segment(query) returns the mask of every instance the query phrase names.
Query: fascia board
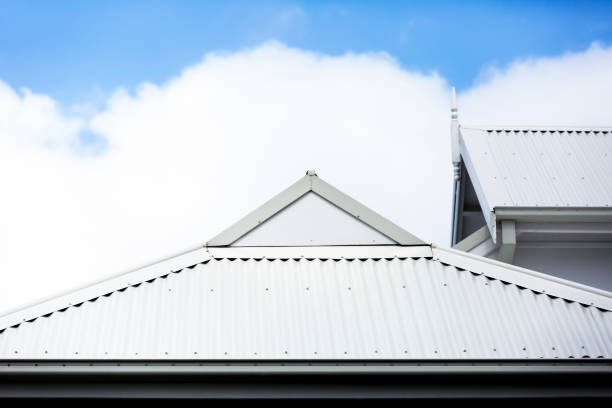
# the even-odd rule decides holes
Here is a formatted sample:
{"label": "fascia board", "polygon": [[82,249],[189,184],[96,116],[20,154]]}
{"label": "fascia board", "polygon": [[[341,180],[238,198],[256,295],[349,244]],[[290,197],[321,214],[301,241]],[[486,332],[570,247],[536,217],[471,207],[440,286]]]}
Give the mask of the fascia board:
{"label": "fascia board", "polygon": [[452,249],[433,247],[434,259],[472,272],[527,288],[533,291],[603,309],[612,311],[612,293],[607,291],[541,273],[461,251]]}
{"label": "fascia board", "polygon": [[523,222],[612,222],[612,207],[565,207],[561,208],[557,207],[502,207],[493,208],[496,220],[513,220]]}
{"label": "fascia board", "polygon": [[238,362],[234,365],[230,360],[222,363],[204,364],[196,362],[189,363],[181,362],[158,364],[154,361],[145,364],[141,362],[137,364],[126,361],[114,363],[81,362],[75,364],[65,360],[62,364],[50,364],[43,361],[29,364],[18,364],[0,365],[0,376],[31,375],[51,374],[56,375],[137,375],[141,374],[152,375],[211,375],[254,374],[311,374],[315,375],[338,374],[427,374],[478,373],[482,374],[515,373],[547,374],[551,373],[612,373],[612,366],[607,359],[594,364],[590,364],[558,360],[548,362],[504,361],[491,360],[462,362],[458,361],[420,361],[412,363],[408,361],[393,361],[386,364],[377,363],[369,364],[362,361],[332,361],[326,364],[316,361],[299,363],[280,360],[272,362]]}
{"label": "fascia board", "polygon": [[471,180],[486,223],[492,238],[495,243],[497,234],[496,229],[496,221],[492,211],[493,209],[489,204],[479,177],[479,172],[483,174],[489,173],[490,174],[495,171],[495,167],[490,164],[486,168],[482,166],[478,169],[476,168],[466,144],[462,133],[460,133],[460,152],[463,159],[463,162]]}
{"label": "fascia board", "polygon": [[211,258],[209,253],[202,247],[198,248],[135,270],[108,278],[68,292],[45,299],[9,312],[0,317],[0,330],[4,329],[64,308],[73,306],[104,295],[127,287],[141,284],[147,281],[205,261]]}
{"label": "fascia board", "polygon": [[411,257],[415,258],[428,257],[432,257],[433,253],[429,245],[417,246],[390,246],[350,246],[286,247],[209,247],[208,250],[212,258],[266,258],[270,259],[287,258],[328,258],[333,259],[350,258],[378,258]]}
{"label": "fascia board", "polygon": [[259,207],[225,230],[207,242],[207,246],[211,247],[222,246],[228,246],[265,221],[292,203],[311,190],[311,180],[314,176],[306,175],[293,184]]}
{"label": "fascia board", "polygon": [[426,243],[395,224],[339,190],[317,177],[313,177],[312,182],[312,190],[319,195],[332,203],[396,242],[401,245],[427,245]]}

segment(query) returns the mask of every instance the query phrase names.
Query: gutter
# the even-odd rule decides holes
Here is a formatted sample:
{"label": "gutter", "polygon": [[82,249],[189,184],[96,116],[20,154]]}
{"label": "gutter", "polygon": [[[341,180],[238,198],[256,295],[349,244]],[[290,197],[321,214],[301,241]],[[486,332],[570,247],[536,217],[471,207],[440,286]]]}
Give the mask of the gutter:
{"label": "gutter", "polygon": [[494,217],[497,221],[506,220],[512,220],[524,222],[612,222],[612,207],[567,207],[563,208],[557,207],[542,207],[538,208],[530,207],[495,207],[493,211]]}
{"label": "gutter", "polygon": [[385,362],[335,361],[321,362],[271,361],[213,362],[207,361],[173,362],[111,361],[47,362],[43,360],[26,362],[10,363],[6,361],[0,363],[0,379],[16,376],[37,376],[42,375],[65,376],[86,376],[163,375],[243,375],[260,374],[283,375],[425,375],[486,374],[607,374],[612,375],[612,360],[604,359],[585,361],[554,359],[531,362],[524,360],[446,360],[438,361],[426,360],[418,362],[392,361]]}

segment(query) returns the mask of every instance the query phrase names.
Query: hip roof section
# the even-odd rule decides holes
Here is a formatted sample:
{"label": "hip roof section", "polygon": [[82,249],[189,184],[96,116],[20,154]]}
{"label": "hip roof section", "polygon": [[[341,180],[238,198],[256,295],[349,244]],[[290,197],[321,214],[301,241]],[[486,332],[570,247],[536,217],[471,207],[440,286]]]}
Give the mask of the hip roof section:
{"label": "hip roof section", "polygon": [[213,360],[256,359],[268,360],[321,359],[350,360],[590,358],[612,356],[612,301],[609,293],[460,252],[423,246],[356,246],[352,247],[212,248],[197,250],[181,256],[15,313],[1,319],[0,358],[7,360],[168,359]]}

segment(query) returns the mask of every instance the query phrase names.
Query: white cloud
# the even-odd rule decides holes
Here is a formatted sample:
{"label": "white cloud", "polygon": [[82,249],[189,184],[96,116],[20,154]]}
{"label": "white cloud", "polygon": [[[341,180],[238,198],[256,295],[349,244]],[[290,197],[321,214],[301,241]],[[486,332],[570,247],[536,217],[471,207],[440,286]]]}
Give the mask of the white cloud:
{"label": "white cloud", "polygon": [[[143,84],[134,92],[116,90],[103,111],[82,118],[63,115],[50,97],[28,93],[19,94],[0,82],[0,181],[3,191],[0,224],[0,269],[4,277],[0,290],[0,311],[200,244],[315,167],[320,176],[425,240],[446,244],[449,236],[451,181],[448,133],[449,88],[445,80],[436,75],[404,71],[388,54],[353,54],[331,57],[286,47],[278,43],[268,43],[256,48],[233,53],[210,54],[164,84]],[[501,123],[532,120],[547,123],[602,123],[608,120],[604,97],[610,94],[612,50],[595,46],[585,52],[553,58],[523,61],[493,73],[488,79],[459,96],[461,118],[476,122]],[[74,152],[79,132],[90,131],[109,141],[104,154],[84,156]],[[560,99],[553,84],[567,93]]]}
{"label": "white cloud", "polygon": [[539,58],[534,57],[518,61],[505,68],[492,68],[484,72],[481,81],[463,95],[460,108],[465,112],[460,118],[467,123],[494,123],[498,124],[612,126],[612,119],[610,105],[610,95],[612,95],[612,48],[595,43],[584,52],[568,53],[557,57]]}

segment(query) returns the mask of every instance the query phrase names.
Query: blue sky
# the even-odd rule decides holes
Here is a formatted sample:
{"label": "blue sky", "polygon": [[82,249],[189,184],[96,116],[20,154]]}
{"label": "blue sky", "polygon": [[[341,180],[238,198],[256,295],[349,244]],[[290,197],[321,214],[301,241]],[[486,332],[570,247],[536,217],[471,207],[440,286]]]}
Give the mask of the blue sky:
{"label": "blue sky", "polygon": [[199,61],[209,51],[226,50],[233,51],[258,45],[270,39],[276,39],[290,46],[335,55],[347,52],[385,51],[397,58],[403,67],[428,73],[435,71],[462,90],[474,83],[482,70],[492,65],[501,66],[521,57],[558,55],[564,52],[585,50],[594,40],[607,44],[612,42],[612,2],[562,1],[460,2],[415,3],[411,2],[342,2],[228,1],[222,2],[176,1],[85,2],[81,1],[0,1],[0,78],[14,88],[24,87],[49,95],[66,105],[105,99],[112,90],[120,86],[131,88],[144,81],[160,83],[180,73],[183,68]]}

